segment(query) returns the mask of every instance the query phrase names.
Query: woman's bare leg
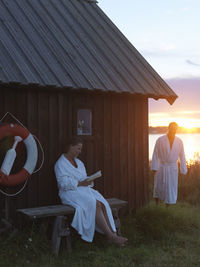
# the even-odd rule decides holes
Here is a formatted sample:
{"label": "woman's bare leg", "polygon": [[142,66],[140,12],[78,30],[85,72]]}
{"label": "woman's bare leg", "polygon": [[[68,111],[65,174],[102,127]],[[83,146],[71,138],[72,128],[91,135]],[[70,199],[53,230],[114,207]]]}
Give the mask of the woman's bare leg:
{"label": "woman's bare leg", "polygon": [[111,226],[110,228],[105,217],[102,207],[101,203],[98,201],[96,201],[96,222],[98,226],[105,234],[109,239],[110,235],[111,237],[113,233],[111,230]]}
{"label": "woman's bare leg", "polygon": [[102,205],[98,200],[96,203],[96,222],[98,226],[104,233],[110,241],[117,244],[121,246],[127,241],[127,238],[117,236],[115,232],[111,229],[110,222],[109,224],[107,223],[108,217],[106,220],[106,218],[103,211]]}
{"label": "woman's bare leg", "polygon": [[109,227],[111,232],[114,234],[116,234],[116,232],[114,232],[111,226],[107,213],[106,209],[103,203],[100,202],[103,213],[107,223]]}

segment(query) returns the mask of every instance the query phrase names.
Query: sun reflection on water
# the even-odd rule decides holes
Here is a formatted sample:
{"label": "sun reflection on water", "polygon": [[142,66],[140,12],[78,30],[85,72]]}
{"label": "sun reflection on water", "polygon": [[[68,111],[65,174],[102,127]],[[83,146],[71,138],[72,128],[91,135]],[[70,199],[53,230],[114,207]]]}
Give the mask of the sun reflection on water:
{"label": "sun reflection on water", "polygon": [[200,134],[179,134],[181,135],[176,135],[178,136],[182,139],[184,146],[185,154],[187,163],[190,165],[196,163],[194,162],[200,161]]}
{"label": "sun reflection on water", "polygon": [[184,139],[184,147],[187,163],[188,165],[192,165],[193,164],[197,161],[200,161],[200,155],[198,151],[197,152],[197,147],[195,143],[195,140],[192,135],[186,135]]}

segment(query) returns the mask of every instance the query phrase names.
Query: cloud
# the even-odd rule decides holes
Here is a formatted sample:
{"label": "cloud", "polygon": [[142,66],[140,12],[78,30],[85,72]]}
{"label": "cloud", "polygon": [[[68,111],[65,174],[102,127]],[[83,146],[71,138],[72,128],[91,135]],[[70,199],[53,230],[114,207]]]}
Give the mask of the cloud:
{"label": "cloud", "polygon": [[186,114],[191,115],[191,114],[194,115],[195,114],[200,115],[200,110],[191,110],[193,111],[189,110],[187,111],[183,110],[185,111],[179,111],[175,113],[179,114],[183,114],[188,115]]}
{"label": "cloud", "polygon": [[191,9],[189,7],[185,7],[181,10],[183,10],[183,12],[187,12]]}
{"label": "cloud", "polygon": [[150,112],[149,115],[152,121],[157,120],[159,117],[159,120],[162,120],[162,122],[169,121],[169,117],[171,121],[173,119],[171,118],[181,119],[185,120],[183,119],[189,120],[187,119],[198,120],[199,122],[200,118],[200,111],[184,111],[180,110],[176,111],[177,110],[171,110],[171,112]]}
{"label": "cloud", "polygon": [[150,113],[150,114],[152,118],[155,117],[160,117],[164,118],[165,117],[169,117],[169,113],[167,112],[154,112]]}
{"label": "cloud", "polygon": [[174,56],[172,57],[176,56],[174,52],[171,51],[173,50],[168,49],[168,51],[166,47],[166,49],[156,48],[158,49],[138,49],[142,55],[146,56],[147,57],[167,57],[172,56],[170,57]]}
{"label": "cloud", "polygon": [[178,119],[182,119],[185,120],[183,119],[190,120],[195,120],[199,121],[200,119],[200,111],[199,113],[193,112],[189,113],[181,112],[182,111],[176,112],[177,111],[173,112],[172,110],[171,115],[171,116],[174,115],[172,116]]}
{"label": "cloud", "polygon": [[186,63],[191,65],[200,67],[200,64],[198,63],[196,63],[190,60],[186,60]]}
{"label": "cloud", "polygon": [[153,40],[150,38],[145,40],[144,39],[143,48],[139,50],[143,55],[150,56],[154,56],[158,57],[169,56],[169,54],[173,54],[174,57],[174,53],[176,49],[176,48],[175,44],[168,42],[167,42],[160,40]]}

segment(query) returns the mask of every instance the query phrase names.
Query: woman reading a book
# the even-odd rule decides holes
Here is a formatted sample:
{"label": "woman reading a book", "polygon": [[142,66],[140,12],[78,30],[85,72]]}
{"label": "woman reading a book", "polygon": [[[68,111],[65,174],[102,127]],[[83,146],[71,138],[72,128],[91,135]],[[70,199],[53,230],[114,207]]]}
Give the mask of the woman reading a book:
{"label": "woman reading a book", "polygon": [[100,193],[92,188],[93,184],[93,181],[87,177],[86,169],[82,161],[77,158],[81,151],[83,145],[81,139],[77,138],[73,138],[67,143],[66,153],[62,154],[56,163],[54,168],[59,190],[59,196],[63,204],[67,204],[72,206],[76,209],[74,217],[71,226],[76,229],[81,236],[82,239],[88,242],[92,242],[94,235],[95,230],[105,234],[109,241],[116,244],[120,246],[124,246],[127,239],[116,234],[116,230],[112,214],[110,207],[108,203]]}

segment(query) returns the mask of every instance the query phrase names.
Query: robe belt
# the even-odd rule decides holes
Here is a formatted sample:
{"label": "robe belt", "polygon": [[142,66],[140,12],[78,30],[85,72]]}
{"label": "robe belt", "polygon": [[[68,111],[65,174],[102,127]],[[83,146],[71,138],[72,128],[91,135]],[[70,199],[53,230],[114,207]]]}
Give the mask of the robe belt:
{"label": "robe belt", "polygon": [[170,163],[172,162],[160,162],[160,166],[167,167],[177,167],[177,163],[176,162]]}
{"label": "robe belt", "polygon": [[[172,162],[160,162],[160,167],[164,167],[164,172],[167,170],[167,167],[173,167],[177,168],[177,163],[176,162],[170,163]],[[167,177],[167,173],[163,173],[165,174],[163,176],[162,174],[162,179],[161,179],[163,184],[167,183],[166,182]]]}

